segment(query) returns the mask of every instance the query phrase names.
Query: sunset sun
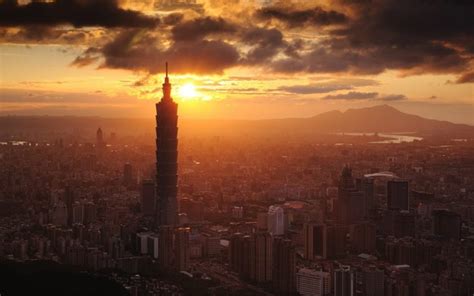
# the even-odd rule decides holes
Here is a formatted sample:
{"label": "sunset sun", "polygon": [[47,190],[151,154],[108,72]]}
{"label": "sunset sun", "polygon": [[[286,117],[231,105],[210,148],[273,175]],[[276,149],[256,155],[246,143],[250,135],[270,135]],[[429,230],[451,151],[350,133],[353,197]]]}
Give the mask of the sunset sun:
{"label": "sunset sun", "polygon": [[196,88],[193,84],[189,83],[187,83],[179,87],[179,97],[186,100],[187,99],[192,99],[197,97],[198,95]]}

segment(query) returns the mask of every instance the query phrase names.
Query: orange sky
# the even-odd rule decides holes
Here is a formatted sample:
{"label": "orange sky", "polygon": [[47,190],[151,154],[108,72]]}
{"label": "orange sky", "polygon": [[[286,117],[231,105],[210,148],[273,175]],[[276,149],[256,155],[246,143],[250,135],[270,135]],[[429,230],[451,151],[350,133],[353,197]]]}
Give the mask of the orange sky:
{"label": "orange sky", "polygon": [[[24,23],[12,17],[0,22],[0,114],[43,115],[96,115],[112,117],[140,117],[153,115],[155,102],[161,97],[164,61],[169,59],[174,98],[180,103],[180,116],[198,118],[251,118],[306,117],[330,110],[362,107],[380,104],[390,104],[404,111],[434,118],[474,124],[474,90],[471,76],[473,55],[463,38],[473,28],[454,28],[459,40],[443,35],[420,29],[421,37],[413,41],[405,28],[382,26],[376,10],[368,20],[387,31],[373,33],[397,36],[381,41],[363,33],[373,27],[360,28],[362,19],[356,7],[338,4],[329,5],[324,0],[310,5],[306,2],[236,1],[233,5],[213,0],[185,4],[181,1],[107,1],[111,4],[103,8],[112,19],[104,23],[100,19],[72,17],[65,11],[53,10],[60,15],[57,20],[34,20],[41,23]],[[24,1],[15,10],[18,14],[25,13],[28,2]],[[160,25],[148,25],[158,19]],[[440,14],[448,8],[440,7]],[[392,1],[386,1],[385,10]],[[336,31],[347,30],[342,35]]]}

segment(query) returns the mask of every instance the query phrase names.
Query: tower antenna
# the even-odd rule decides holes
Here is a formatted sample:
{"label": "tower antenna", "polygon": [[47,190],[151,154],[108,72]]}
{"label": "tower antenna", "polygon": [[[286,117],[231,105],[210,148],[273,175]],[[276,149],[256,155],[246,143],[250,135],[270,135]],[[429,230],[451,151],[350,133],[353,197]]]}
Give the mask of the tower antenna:
{"label": "tower antenna", "polygon": [[166,78],[168,78],[168,62],[165,63],[166,71]]}

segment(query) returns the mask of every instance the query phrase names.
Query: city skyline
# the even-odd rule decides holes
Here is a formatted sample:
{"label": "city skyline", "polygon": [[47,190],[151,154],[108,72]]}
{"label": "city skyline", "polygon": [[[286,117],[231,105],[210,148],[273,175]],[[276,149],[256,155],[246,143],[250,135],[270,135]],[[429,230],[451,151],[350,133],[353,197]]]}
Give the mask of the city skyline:
{"label": "city skyline", "polygon": [[474,2],[434,0],[143,0],[0,0],[0,295],[155,296],[474,296]]}
{"label": "city skyline", "polygon": [[[368,2],[320,1],[312,3],[301,1],[257,1],[235,2],[229,11],[224,2],[207,0],[197,1],[122,1],[108,0],[97,4],[93,1],[64,3],[57,1],[35,4],[23,1],[3,1],[1,5],[0,39],[1,85],[0,115],[61,115],[121,117],[150,117],[153,104],[159,97],[158,91],[163,71],[161,66],[166,59],[173,64],[174,79],[183,118],[238,118],[245,119],[299,117],[308,117],[327,111],[366,107],[386,103],[406,112],[432,118],[474,125],[472,49],[472,6],[467,2],[454,3],[438,1],[426,5],[421,2],[385,0],[372,3]],[[44,10],[48,17],[30,17],[37,9]],[[419,24],[417,14],[425,14],[424,21]],[[101,13],[107,14],[107,19],[101,18]],[[404,22],[398,23],[396,17]]]}

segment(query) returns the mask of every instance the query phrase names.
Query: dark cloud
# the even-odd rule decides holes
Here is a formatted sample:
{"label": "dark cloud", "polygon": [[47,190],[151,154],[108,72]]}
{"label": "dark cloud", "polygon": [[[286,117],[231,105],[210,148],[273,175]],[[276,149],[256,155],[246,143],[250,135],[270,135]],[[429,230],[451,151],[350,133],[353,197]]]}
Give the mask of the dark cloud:
{"label": "dark cloud", "polygon": [[274,57],[285,44],[283,38],[283,34],[278,30],[274,28],[270,29],[256,27],[245,31],[242,37],[242,42],[248,45],[253,45],[251,49],[248,52],[244,60],[245,63],[252,64],[261,64]]}
{"label": "dark cloud", "polygon": [[407,99],[405,95],[398,94],[392,95],[380,95],[376,92],[358,92],[352,91],[344,94],[328,95],[323,97],[322,99],[325,100],[366,100],[389,101],[398,101],[405,100]]}
{"label": "dark cloud", "polygon": [[277,90],[286,92],[290,93],[301,94],[313,94],[326,93],[341,90],[346,90],[353,89],[353,87],[349,85],[337,85],[317,84],[312,84],[308,85],[283,86],[276,89]]}
{"label": "dark cloud", "polygon": [[[406,74],[441,73],[453,73],[466,72],[473,59],[474,47],[472,36],[474,36],[474,1],[450,1],[436,0],[432,1],[414,0],[349,1],[345,0],[339,0],[350,17],[336,29],[325,31],[327,35],[322,37],[318,42],[314,42],[311,50],[299,51],[287,58],[281,58],[273,62],[270,67],[279,72],[289,72],[332,73],[345,72],[361,74],[377,74],[390,69],[399,70]],[[309,22],[301,22],[305,27],[310,26]],[[308,15],[313,10],[305,10]]]}
{"label": "dark cloud", "polygon": [[461,75],[456,81],[456,83],[474,83],[474,71],[472,72],[468,72]]}
{"label": "dark cloud", "polygon": [[[100,67],[107,68],[125,69],[137,71],[143,71],[151,73],[155,73],[163,71],[163,66],[166,60],[170,63],[170,70],[176,73],[195,73],[199,74],[208,73],[222,73],[225,69],[236,65],[239,59],[239,55],[236,49],[231,45],[222,41],[198,40],[186,42],[175,42],[170,47],[163,49],[157,37],[142,30],[126,30],[120,34],[111,42],[107,44],[98,51],[86,52],[82,55],[84,61],[87,59],[94,60],[94,57],[99,58],[103,58],[104,62]],[[83,61],[76,61],[74,65],[85,65],[80,63]]]}
{"label": "dark cloud", "polygon": [[323,97],[322,99],[325,100],[359,100],[374,99],[378,96],[378,92],[351,92],[344,94],[328,95]]}
{"label": "dark cloud", "polygon": [[408,98],[404,95],[396,94],[392,95],[387,95],[378,97],[377,100],[384,101],[400,101],[405,100]]}
{"label": "dark cloud", "polygon": [[202,39],[204,37],[210,34],[225,33],[231,33],[237,30],[236,26],[228,22],[221,18],[202,17],[204,18],[198,18],[175,25],[172,30],[172,34],[173,40],[178,41],[185,41]]}
{"label": "dark cloud", "polygon": [[54,26],[68,24],[77,27],[93,26],[110,27],[153,27],[160,21],[156,18],[147,16],[139,12],[120,8],[117,0],[69,0],[43,1],[33,1],[25,5],[21,5],[15,0],[5,0],[0,2],[0,26],[20,26],[43,25]]}
{"label": "dark cloud", "polygon": [[287,7],[266,7],[257,11],[256,15],[262,19],[276,19],[285,23],[290,27],[295,27],[304,26],[309,24],[321,26],[326,26],[328,25],[345,23],[347,21],[347,17],[342,13],[332,10],[327,11],[319,7],[304,10],[290,9]]}

